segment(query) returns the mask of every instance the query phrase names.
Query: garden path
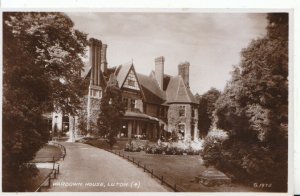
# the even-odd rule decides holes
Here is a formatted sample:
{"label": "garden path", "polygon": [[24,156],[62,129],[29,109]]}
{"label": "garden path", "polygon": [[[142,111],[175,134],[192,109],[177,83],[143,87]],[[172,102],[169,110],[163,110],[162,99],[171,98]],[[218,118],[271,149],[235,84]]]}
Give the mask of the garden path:
{"label": "garden path", "polygon": [[66,147],[67,154],[64,161],[60,161],[60,173],[57,179],[53,180],[51,188],[43,191],[62,192],[136,192],[158,192],[169,191],[161,185],[147,173],[144,173],[143,170],[139,169],[134,165],[123,159],[113,154],[98,148],[88,145],[80,143],[73,143],[63,142],[65,143],[60,143]]}

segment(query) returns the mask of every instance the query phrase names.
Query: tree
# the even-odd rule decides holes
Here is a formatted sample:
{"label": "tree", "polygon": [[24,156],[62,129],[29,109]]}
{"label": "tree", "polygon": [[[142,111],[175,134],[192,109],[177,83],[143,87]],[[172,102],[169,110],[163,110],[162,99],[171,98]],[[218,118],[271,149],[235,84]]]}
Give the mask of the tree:
{"label": "tree", "polygon": [[206,136],[209,130],[212,125],[213,119],[213,113],[215,109],[215,103],[219,97],[221,93],[221,92],[214,88],[211,88],[210,90],[205,93],[201,96],[198,96],[197,98],[199,102],[198,111],[198,127],[200,131],[200,137],[203,138]]}
{"label": "tree", "polygon": [[280,191],[286,191],[287,187],[287,161],[288,147],[287,143],[288,131],[288,82],[287,78],[288,74],[288,13],[278,13],[276,14],[268,14],[269,23],[267,27],[267,34],[265,37],[252,41],[248,47],[241,52],[242,58],[239,66],[234,68],[231,81],[227,85],[224,91],[216,103],[216,115],[217,119],[216,124],[218,128],[225,130],[228,134],[228,139],[223,142],[220,149],[221,155],[215,165],[224,171],[232,173],[239,179],[248,179],[260,182],[268,182],[272,183],[273,190]]}
{"label": "tree", "polygon": [[42,114],[55,111],[61,111],[68,114],[75,114],[80,102],[80,97],[83,96],[81,88],[83,82],[80,75],[83,65],[81,58],[84,53],[87,42],[86,35],[74,29],[74,25],[70,18],[61,13],[32,13],[30,12],[22,13],[7,12],[3,14],[3,120],[3,165],[2,169],[3,179],[3,191],[24,191],[27,178],[31,176],[32,172],[29,172],[27,162],[33,159],[35,153],[49,140],[49,133]]}
{"label": "tree", "polygon": [[115,75],[111,74],[101,100],[100,107],[101,112],[98,117],[97,122],[100,137],[101,136],[106,136],[108,137],[108,141],[111,147],[116,143],[115,136],[118,134],[122,127],[122,123],[123,117],[125,113],[125,105],[122,100],[122,93],[119,87],[118,86],[118,82]]}

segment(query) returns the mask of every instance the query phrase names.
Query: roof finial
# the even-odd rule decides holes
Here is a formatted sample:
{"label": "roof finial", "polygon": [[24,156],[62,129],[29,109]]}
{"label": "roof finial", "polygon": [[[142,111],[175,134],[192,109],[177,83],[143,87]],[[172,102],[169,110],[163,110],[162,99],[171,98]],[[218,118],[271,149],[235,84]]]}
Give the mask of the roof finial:
{"label": "roof finial", "polygon": [[131,58],[131,62],[133,66],[133,58]]}

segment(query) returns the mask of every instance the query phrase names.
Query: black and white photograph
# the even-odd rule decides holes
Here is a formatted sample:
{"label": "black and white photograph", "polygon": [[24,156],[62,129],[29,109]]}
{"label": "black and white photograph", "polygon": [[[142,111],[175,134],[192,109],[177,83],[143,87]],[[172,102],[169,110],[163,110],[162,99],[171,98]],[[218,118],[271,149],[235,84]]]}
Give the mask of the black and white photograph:
{"label": "black and white photograph", "polygon": [[2,192],[175,192],[212,193],[232,192],[261,193],[287,193],[289,184],[289,154],[290,131],[289,104],[291,67],[290,52],[291,43],[292,13],[288,10],[225,11],[181,10],[138,9],[124,11],[116,9],[112,11],[14,11],[2,11],[2,62]]}

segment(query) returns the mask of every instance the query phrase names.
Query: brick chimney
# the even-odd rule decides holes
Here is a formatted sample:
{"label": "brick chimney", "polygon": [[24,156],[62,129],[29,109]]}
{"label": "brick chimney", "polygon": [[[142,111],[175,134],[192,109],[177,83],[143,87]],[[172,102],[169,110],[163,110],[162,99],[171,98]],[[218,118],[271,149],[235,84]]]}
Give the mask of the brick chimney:
{"label": "brick chimney", "polygon": [[106,56],[107,52],[107,44],[102,44],[101,57],[101,70],[102,72],[106,72],[107,68],[107,60]]}
{"label": "brick chimney", "polygon": [[182,77],[185,84],[189,89],[189,69],[190,63],[186,61],[184,62],[179,64],[178,67],[178,75],[180,75]]}
{"label": "brick chimney", "polygon": [[101,56],[100,54],[102,46],[102,42],[99,40],[92,38],[90,38],[89,41],[89,63],[91,67],[91,84],[94,85],[100,85],[100,74]]}
{"label": "brick chimney", "polygon": [[158,83],[160,88],[163,90],[163,85],[164,69],[164,62],[165,60],[163,56],[161,56],[156,58],[155,59],[155,77]]}

